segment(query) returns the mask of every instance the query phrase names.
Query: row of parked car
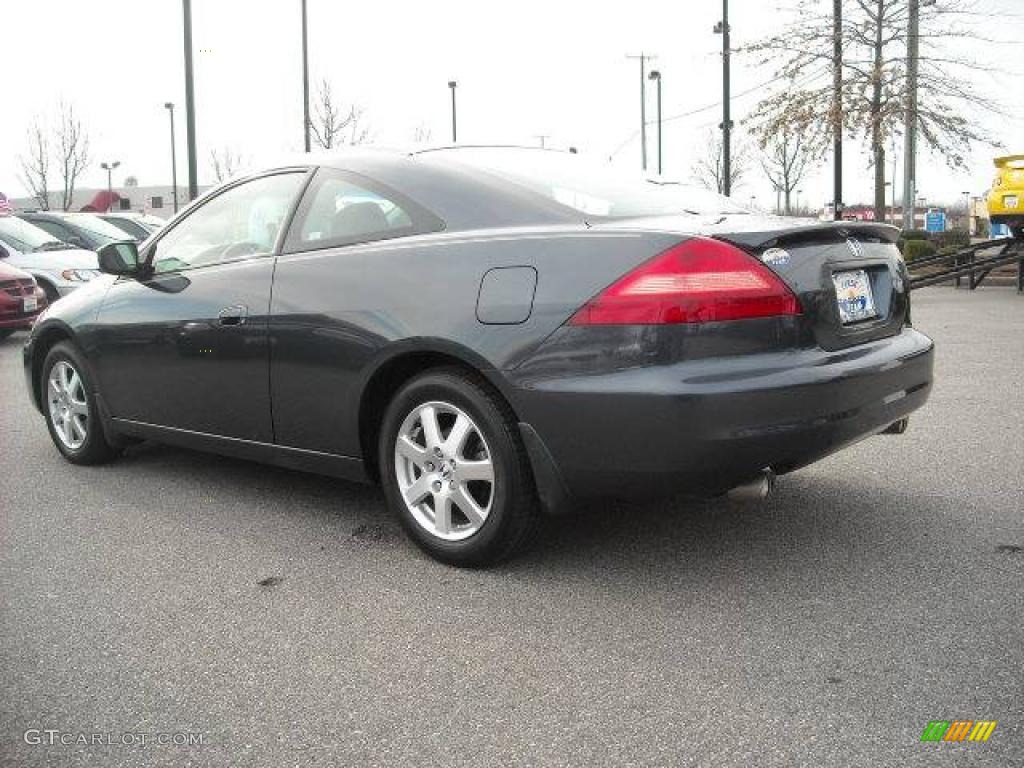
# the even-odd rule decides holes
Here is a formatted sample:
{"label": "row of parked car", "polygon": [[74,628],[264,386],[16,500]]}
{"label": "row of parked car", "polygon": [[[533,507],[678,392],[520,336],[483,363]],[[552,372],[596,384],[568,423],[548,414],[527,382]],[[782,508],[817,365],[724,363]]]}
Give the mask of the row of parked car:
{"label": "row of parked car", "polygon": [[48,304],[69,293],[100,274],[96,251],[110,242],[121,241],[143,242],[164,223],[160,218],[129,212],[79,213],[37,211],[0,215],[0,340],[19,329],[31,327],[36,317]]}

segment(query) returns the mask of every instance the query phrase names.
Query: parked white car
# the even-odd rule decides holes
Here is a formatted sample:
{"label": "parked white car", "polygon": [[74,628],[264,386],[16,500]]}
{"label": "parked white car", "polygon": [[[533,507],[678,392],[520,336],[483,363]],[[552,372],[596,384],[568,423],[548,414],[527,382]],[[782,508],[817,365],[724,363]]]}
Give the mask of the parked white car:
{"label": "parked white car", "polygon": [[96,252],[76,248],[61,242],[45,231],[17,217],[0,215],[0,258],[5,263],[23,270],[32,275],[46,294],[48,301],[52,302],[69,293],[100,274]]}

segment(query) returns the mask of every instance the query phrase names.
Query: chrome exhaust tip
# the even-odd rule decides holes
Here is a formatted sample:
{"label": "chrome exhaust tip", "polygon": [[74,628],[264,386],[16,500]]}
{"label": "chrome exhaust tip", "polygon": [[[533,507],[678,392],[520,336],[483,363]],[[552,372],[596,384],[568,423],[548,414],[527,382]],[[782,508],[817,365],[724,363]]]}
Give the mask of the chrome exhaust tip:
{"label": "chrome exhaust tip", "polygon": [[726,494],[731,501],[745,502],[753,502],[765,500],[773,493],[775,482],[775,472],[770,468],[765,468],[755,480],[733,488]]}
{"label": "chrome exhaust tip", "polygon": [[887,428],[882,431],[882,434],[893,434],[897,435],[905,433],[909,423],[909,417],[905,417],[888,426]]}

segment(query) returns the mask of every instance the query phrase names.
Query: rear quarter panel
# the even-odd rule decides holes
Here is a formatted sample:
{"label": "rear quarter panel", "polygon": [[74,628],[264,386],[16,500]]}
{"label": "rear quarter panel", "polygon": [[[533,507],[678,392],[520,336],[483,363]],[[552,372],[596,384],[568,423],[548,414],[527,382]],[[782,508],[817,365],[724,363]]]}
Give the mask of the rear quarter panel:
{"label": "rear quarter panel", "polygon": [[[502,382],[502,371],[516,367],[589,298],[630,269],[680,239],[665,233],[595,232],[582,226],[439,234],[279,256],[276,268],[271,306],[271,386],[276,441],[284,445],[348,456],[359,456],[358,411],[364,385],[378,367],[399,353],[421,350],[445,352],[469,363]],[[475,315],[481,280],[488,269],[525,265],[538,271],[531,315],[520,324],[484,325]]]}

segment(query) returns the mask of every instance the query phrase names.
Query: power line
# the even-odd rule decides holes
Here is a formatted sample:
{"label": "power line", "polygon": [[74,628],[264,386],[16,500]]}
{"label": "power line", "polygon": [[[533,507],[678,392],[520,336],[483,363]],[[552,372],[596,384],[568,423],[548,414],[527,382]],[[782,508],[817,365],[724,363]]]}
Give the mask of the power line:
{"label": "power line", "polygon": [[[689,117],[718,108],[722,105],[723,101],[719,100],[694,109],[663,118],[663,122],[669,122]],[[732,99],[738,99],[749,95],[781,80],[790,78],[790,74],[781,74],[759,84],[733,95]],[[632,132],[608,157],[613,158],[630,144],[640,132],[638,128]],[[821,72],[815,72],[802,79],[798,82],[794,82],[794,86],[800,86],[819,76]],[[655,121],[648,121],[649,125]]]}

